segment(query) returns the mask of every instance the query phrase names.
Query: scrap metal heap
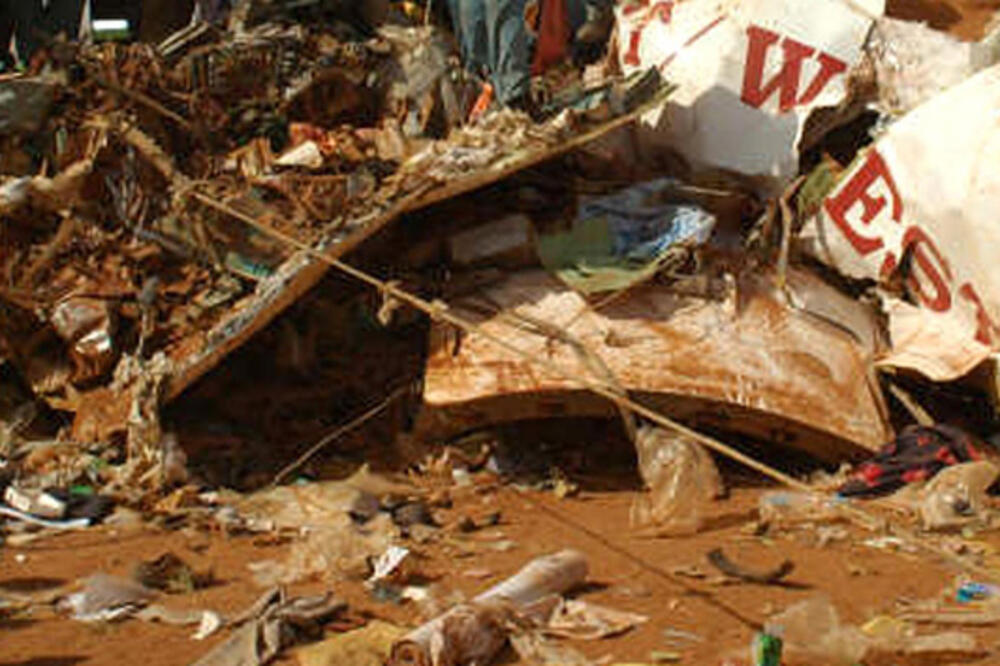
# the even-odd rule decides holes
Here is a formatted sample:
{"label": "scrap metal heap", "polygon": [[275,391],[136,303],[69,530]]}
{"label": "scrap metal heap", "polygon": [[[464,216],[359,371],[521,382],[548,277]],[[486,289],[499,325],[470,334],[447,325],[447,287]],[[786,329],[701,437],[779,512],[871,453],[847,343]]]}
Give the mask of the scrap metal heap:
{"label": "scrap metal heap", "polygon": [[[370,37],[343,21],[308,24],[268,22],[226,33],[204,24],[179,32],[160,45],[55,45],[30,75],[0,79],[0,243],[0,361],[12,364],[37,396],[52,407],[75,415],[72,437],[78,441],[106,440],[141,422],[149,426],[161,401],[174,397],[319,280],[326,267],[249,224],[246,220],[337,256],[400,212],[443,187],[465,187],[460,178],[506,167],[501,163],[556,146],[587,120],[564,114],[543,127],[520,114],[498,113],[479,126],[461,127],[477,87],[466,79],[444,35],[433,27],[385,27]],[[129,438],[158,438],[155,425],[148,433],[129,432]]]}
{"label": "scrap metal heap", "polygon": [[[448,33],[431,25],[369,25],[368,7],[338,2],[246,2],[234,11],[227,30],[203,23],[184,28],[157,46],[52,44],[30,73],[0,79],[0,356],[35,396],[72,420],[68,441],[121,443],[151,459],[162,454],[159,411],[296,303],[292,329],[324,330],[327,357],[340,352],[329,328],[343,315],[306,297],[336,260],[406,215],[446,201],[451,208],[407,219],[408,234],[364,246],[398,273],[436,274],[415,290],[444,300],[482,335],[456,342],[453,322],[435,321],[421,347],[423,407],[415,428],[435,442],[499,424],[560,416],[613,416],[611,401],[581,389],[591,379],[702,428],[796,449],[830,463],[873,451],[892,437],[900,407],[883,396],[888,374],[950,382],[988,363],[996,406],[998,290],[982,260],[952,272],[941,255],[959,248],[941,221],[956,211],[974,234],[992,234],[957,179],[941,197],[924,197],[935,168],[904,170],[898,156],[929,140],[923,128],[960,102],[996,95],[1000,30],[968,45],[883,15],[885,8],[822,0],[834,18],[781,41],[786,58],[821,50],[821,69],[797,96],[799,64],[776,69],[778,36],[759,26],[782,23],[791,10],[778,0],[740,3],[681,3],[668,15],[644,1],[618,8],[619,44],[599,67],[566,75],[542,106],[547,122],[505,109],[471,119],[482,85],[463,69]],[[260,405],[261,391],[235,400],[224,378],[194,398]],[[589,143],[590,168],[571,174],[553,160]],[[388,364],[374,363],[372,398],[391,391]],[[971,123],[939,143],[974,143]],[[899,238],[899,209],[922,211]],[[489,336],[512,343],[529,356],[519,358],[489,342]],[[894,206],[867,192],[884,179]],[[486,188],[534,167],[506,191]],[[538,358],[557,361],[564,373],[541,372]],[[337,385],[332,375],[316,371],[312,384]],[[238,380],[254,362],[229,363]],[[561,171],[548,189],[543,164]]]}

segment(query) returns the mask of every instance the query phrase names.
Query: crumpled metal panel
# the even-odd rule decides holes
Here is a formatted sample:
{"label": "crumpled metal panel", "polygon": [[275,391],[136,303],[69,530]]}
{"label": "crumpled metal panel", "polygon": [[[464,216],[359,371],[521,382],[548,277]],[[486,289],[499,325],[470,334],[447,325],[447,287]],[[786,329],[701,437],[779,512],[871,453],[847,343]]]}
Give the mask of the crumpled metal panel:
{"label": "crumpled metal panel", "polygon": [[[808,273],[792,271],[789,277],[789,306],[767,277],[748,278],[722,302],[675,295],[662,285],[645,285],[596,313],[581,296],[544,272],[533,271],[516,274],[488,291],[480,302],[465,301],[455,304],[452,311],[480,322],[481,329],[577,374],[605,382],[609,372],[632,396],[673,416],[798,448],[829,461],[880,447],[891,435],[880,390],[873,378],[870,362],[881,344],[878,327],[870,308],[845,296]],[[447,436],[503,422],[542,417],[613,413],[609,402],[476,335],[458,337],[441,323],[434,330],[425,380],[424,407],[417,429],[427,437]],[[582,354],[573,345],[530,330],[528,321],[546,321],[590,351]],[[509,317],[483,314],[486,302],[525,322],[525,327],[511,327]],[[606,370],[593,372],[602,362]]]}

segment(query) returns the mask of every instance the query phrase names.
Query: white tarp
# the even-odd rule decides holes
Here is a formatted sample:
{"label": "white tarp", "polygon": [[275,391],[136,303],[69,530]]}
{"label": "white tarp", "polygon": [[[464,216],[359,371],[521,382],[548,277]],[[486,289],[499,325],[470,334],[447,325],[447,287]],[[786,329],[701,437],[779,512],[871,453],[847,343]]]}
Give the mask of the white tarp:
{"label": "white tarp", "polygon": [[864,44],[875,18],[883,13],[882,0],[867,0],[863,3],[843,0],[679,0],[634,0],[618,5],[619,57],[626,72],[658,66],[666,79],[680,86],[667,106],[652,119],[657,126],[657,138],[699,166],[723,167],[749,175],[770,177],[772,185],[789,179],[797,169],[797,148],[805,120],[813,108],[838,105],[847,95],[847,74],[862,58]]}
{"label": "white tarp", "polygon": [[824,201],[819,213],[806,225],[800,238],[807,251],[850,277],[875,279],[885,283],[901,275],[914,304],[887,297],[892,351],[882,364],[914,369],[939,382],[962,376],[1000,348],[1000,271],[995,263],[1000,255],[1000,65],[984,70],[929,101],[893,124],[872,148],[858,157]]}

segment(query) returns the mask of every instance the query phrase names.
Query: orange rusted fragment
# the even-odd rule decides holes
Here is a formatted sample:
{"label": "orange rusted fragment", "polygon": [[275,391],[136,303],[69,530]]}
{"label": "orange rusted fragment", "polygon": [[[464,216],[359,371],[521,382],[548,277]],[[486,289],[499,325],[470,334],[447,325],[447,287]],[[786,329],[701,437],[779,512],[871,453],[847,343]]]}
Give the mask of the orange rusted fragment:
{"label": "orange rusted fragment", "polygon": [[[879,447],[891,435],[879,387],[871,381],[871,361],[880,348],[880,335],[872,312],[806,272],[791,270],[788,277],[793,307],[762,276],[746,278],[731,297],[718,301],[676,295],[662,285],[645,285],[596,313],[584,298],[543,271],[520,272],[488,290],[487,299],[516,317],[545,321],[564,331],[601,359],[623,388],[641,402],[660,409],[668,415],[804,450],[822,459],[833,460]],[[446,328],[436,326],[425,379],[425,408],[417,428],[426,436],[441,437],[502,422],[534,418],[613,413],[607,401],[473,334],[449,342]],[[572,346],[507,323],[503,318],[457,303],[452,310],[479,322],[482,328],[518,347],[594,381],[604,381]]]}

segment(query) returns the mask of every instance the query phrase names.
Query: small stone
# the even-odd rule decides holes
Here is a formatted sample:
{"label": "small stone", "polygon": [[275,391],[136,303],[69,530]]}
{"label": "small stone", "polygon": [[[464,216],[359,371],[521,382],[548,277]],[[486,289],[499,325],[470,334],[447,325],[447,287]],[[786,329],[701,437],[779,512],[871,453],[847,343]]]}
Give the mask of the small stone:
{"label": "small stone", "polygon": [[846,540],[849,534],[845,528],[834,526],[821,526],[816,529],[818,547],[824,547],[836,541]]}
{"label": "small stone", "polygon": [[680,576],[695,579],[705,579],[708,575],[698,567],[693,565],[687,566],[679,566],[671,570],[671,573],[676,576]]}
{"label": "small stone", "polygon": [[104,520],[104,524],[112,526],[123,533],[127,533],[141,530],[144,526],[144,522],[142,514],[134,510],[124,507],[116,507],[113,513]]}
{"label": "small stone", "polygon": [[395,508],[392,513],[393,520],[399,527],[408,527],[419,524],[424,525],[434,525],[433,518],[426,504],[421,501],[409,502]]}
{"label": "small stone", "polygon": [[513,540],[505,539],[489,545],[490,548],[498,552],[508,552],[512,550],[516,549],[517,545]]}
{"label": "small stone", "polygon": [[769,527],[768,523],[759,521],[752,521],[747,523],[746,523],[740,528],[740,532],[745,535],[758,537],[765,535],[768,531]]}
{"label": "small stone", "polygon": [[619,596],[629,598],[644,598],[652,596],[652,592],[649,587],[637,582],[629,582],[617,587],[614,592]]}
{"label": "small stone", "polygon": [[494,575],[493,572],[487,569],[483,569],[472,569],[464,571],[463,574],[465,577],[477,579],[484,579],[492,577]]}
{"label": "small stone", "polygon": [[858,577],[866,575],[870,572],[867,569],[855,563],[847,562],[847,569],[849,574],[853,577]]}

